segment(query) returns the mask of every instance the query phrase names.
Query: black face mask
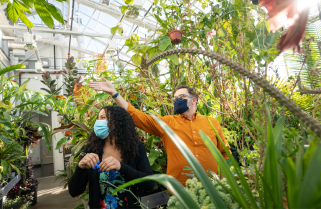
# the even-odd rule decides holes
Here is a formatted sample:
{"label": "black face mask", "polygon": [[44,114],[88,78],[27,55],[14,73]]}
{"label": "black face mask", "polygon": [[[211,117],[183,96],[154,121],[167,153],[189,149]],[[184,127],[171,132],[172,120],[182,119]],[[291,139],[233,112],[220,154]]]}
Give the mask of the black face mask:
{"label": "black face mask", "polygon": [[179,114],[181,114],[185,112],[190,108],[193,106],[193,105],[189,107],[187,106],[187,102],[190,100],[185,99],[181,101],[180,101],[177,99],[176,98],[174,105],[174,111]]}

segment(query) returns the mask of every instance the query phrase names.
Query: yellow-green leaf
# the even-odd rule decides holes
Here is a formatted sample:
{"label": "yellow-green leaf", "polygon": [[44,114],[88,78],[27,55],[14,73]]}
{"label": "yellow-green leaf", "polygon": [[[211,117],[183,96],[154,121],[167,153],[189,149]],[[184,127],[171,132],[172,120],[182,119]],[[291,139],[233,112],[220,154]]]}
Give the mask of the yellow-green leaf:
{"label": "yellow-green leaf", "polygon": [[10,20],[14,23],[17,21],[19,16],[18,15],[14,7],[10,2],[9,0],[8,3],[6,10],[7,10],[7,14]]}
{"label": "yellow-green leaf", "polygon": [[114,34],[117,30],[119,26],[118,25],[110,29],[111,34]]}
{"label": "yellow-green leaf", "polygon": [[[5,104],[4,103],[0,101],[0,108],[10,109],[10,106]],[[3,124],[2,123],[2,125],[3,125]]]}
{"label": "yellow-green leaf", "polygon": [[42,20],[49,28],[53,29],[54,23],[53,19],[50,13],[47,8],[47,2],[43,0],[35,0],[34,5],[36,11],[39,16]]}
{"label": "yellow-green leaf", "polygon": [[131,59],[134,64],[136,65],[140,65],[141,63],[141,56],[137,54],[136,54],[134,55],[133,55]]}
{"label": "yellow-green leaf", "polygon": [[118,33],[121,35],[123,35],[123,28],[121,27],[118,28]]}
{"label": "yellow-green leaf", "polygon": [[29,78],[19,87],[18,94],[20,93],[25,89],[26,89],[27,86],[30,81],[30,78]]}
{"label": "yellow-green leaf", "polygon": [[121,13],[124,14],[125,14],[125,13],[128,9],[129,8],[125,5],[121,7]]}

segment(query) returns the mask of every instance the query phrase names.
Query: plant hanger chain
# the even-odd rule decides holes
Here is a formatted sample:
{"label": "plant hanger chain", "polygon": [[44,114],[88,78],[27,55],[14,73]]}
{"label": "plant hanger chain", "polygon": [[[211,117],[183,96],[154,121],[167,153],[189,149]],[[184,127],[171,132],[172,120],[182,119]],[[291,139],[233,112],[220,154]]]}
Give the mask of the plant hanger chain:
{"label": "plant hanger chain", "polygon": [[279,90],[273,86],[267,81],[256,74],[236,63],[226,58],[219,54],[209,51],[199,49],[195,49],[183,48],[181,49],[174,49],[163,52],[146,62],[146,67],[148,67],[157,61],[164,57],[174,54],[182,53],[183,54],[189,53],[190,54],[201,54],[209,57],[216,60],[225,65],[228,66],[237,71],[242,75],[250,79],[257,85],[261,87],[267,93],[272,97],[276,99],[279,103],[286,107],[289,111],[299,119],[308,127],[319,137],[321,138],[321,124],[320,124],[302,110],[292,100],[287,97]]}

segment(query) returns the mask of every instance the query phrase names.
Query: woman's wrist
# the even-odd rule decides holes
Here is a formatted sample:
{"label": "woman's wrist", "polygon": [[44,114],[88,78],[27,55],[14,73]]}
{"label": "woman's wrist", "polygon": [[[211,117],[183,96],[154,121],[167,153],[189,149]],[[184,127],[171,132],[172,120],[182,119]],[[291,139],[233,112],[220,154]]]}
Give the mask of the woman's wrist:
{"label": "woman's wrist", "polygon": [[113,95],[117,94],[117,91],[114,89],[110,94],[111,96],[115,96]]}

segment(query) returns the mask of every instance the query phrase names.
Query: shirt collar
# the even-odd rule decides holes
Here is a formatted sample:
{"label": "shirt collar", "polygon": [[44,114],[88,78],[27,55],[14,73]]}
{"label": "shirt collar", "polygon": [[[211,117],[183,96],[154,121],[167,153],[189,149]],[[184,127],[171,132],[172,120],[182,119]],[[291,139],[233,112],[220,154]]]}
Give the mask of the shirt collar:
{"label": "shirt collar", "polygon": [[[193,116],[193,120],[195,120],[198,116],[198,111],[197,109]],[[189,120],[187,117],[182,114],[179,114],[179,116],[183,119]]]}

